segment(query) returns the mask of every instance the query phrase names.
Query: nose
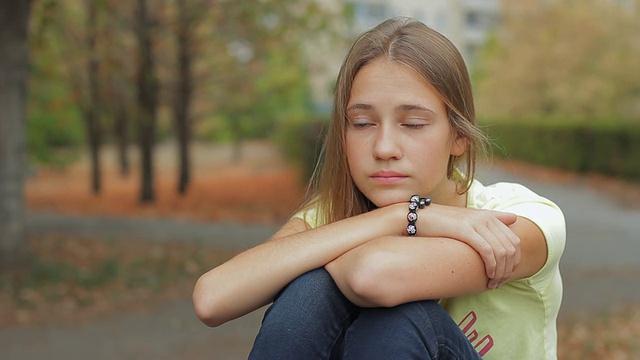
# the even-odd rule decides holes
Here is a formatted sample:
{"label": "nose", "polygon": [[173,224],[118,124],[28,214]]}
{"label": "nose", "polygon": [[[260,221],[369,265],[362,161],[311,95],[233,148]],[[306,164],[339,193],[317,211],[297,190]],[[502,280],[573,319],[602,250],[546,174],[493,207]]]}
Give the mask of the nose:
{"label": "nose", "polygon": [[399,137],[396,130],[391,126],[382,125],[377,132],[373,149],[373,155],[375,159],[381,160],[400,159],[402,156],[402,151]]}

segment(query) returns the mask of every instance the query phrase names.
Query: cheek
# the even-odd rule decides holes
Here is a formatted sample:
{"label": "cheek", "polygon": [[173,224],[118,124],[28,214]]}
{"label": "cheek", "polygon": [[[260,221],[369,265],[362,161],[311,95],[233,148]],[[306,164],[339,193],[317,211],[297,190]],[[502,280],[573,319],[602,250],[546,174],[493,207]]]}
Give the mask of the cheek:
{"label": "cheek", "polygon": [[348,169],[351,176],[353,178],[354,173],[357,171],[358,165],[360,162],[358,159],[358,154],[354,149],[353,142],[351,142],[347,139],[345,142],[345,147],[344,152],[346,157]]}
{"label": "cheek", "polygon": [[347,159],[348,164],[351,165],[353,158],[354,154],[353,153],[353,142],[349,140],[349,137],[346,137],[344,145],[344,153]]}
{"label": "cheek", "polygon": [[352,165],[352,163],[357,165],[361,159],[364,153],[365,148],[362,140],[355,137],[351,137],[347,135],[345,139],[345,154],[347,158],[348,163]]}
{"label": "cheek", "polygon": [[427,174],[431,177],[435,176],[437,173],[442,172],[446,173],[450,155],[449,148],[450,144],[431,142],[431,146],[421,146],[411,150],[415,155],[416,160],[414,165],[420,168],[422,174]]}

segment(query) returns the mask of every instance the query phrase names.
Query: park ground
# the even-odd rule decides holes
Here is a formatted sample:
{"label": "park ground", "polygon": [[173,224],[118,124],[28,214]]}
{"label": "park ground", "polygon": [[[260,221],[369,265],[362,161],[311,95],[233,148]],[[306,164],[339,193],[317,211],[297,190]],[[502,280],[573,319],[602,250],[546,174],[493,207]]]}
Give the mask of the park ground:
{"label": "park ground", "polygon": [[[38,337],[54,328],[56,336],[50,334],[29,352],[9,351],[9,355],[37,358],[37,348],[66,354],[63,343],[98,351],[94,340],[105,337],[136,339],[133,333],[145,328],[161,342],[181,341],[172,355],[187,359],[210,358],[223,359],[242,358],[255,332],[260,314],[252,316],[248,322],[237,321],[213,330],[206,329],[190,313],[172,321],[177,329],[189,328],[198,339],[167,335],[163,338],[153,321],[175,315],[175,311],[188,311],[188,301],[192,287],[198,275],[254,243],[261,241],[290,215],[304,194],[304,186],[296,171],[285,162],[272,144],[261,142],[244,143],[239,159],[228,146],[195,144],[193,148],[193,182],[186,196],[177,195],[175,149],[171,144],[162,144],[156,153],[156,179],[157,201],[152,205],[140,205],[137,200],[138,181],[135,152],[131,153],[133,167],[129,177],[122,177],[117,167],[115,154],[108,148],[103,155],[103,192],[98,196],[90,194],[88,162],[83,158],[63,169],[41,167],[35,170],[27,181],[27,200],[30,216],[29,244],[35,255],[36,267],[30,272],[0,276],[0,349],[30,343],[24,337]],[[566,289],[569,302],[559,321],[559,359],[640,359],[640,299],[638,288],[629,285],[638,274],[633,262],[616,263],[617,259],[607,262],[610,277],[596,278],[591,289],[578,280],[603,267],[581,267],[582,260],[574,253],[567,253]],[[640,185],[600,176],[584,176],[513,162],[496,161],[492,168],[561,189],[569,184],[579,186],[589,193],[610,198],[616,211],[635,212],[640,208]],[[98,356],[94,358],[172,358],[159,356],[151,342],[134,353]],[[583,298],[599,286],[601,302],[572,302],[574,298]],[[206,239],[217,230],[223,238],[234,239],[231,246]],[[619,298],[600,293],[609,291],[628,294]],[[120,324],[120,330],[106,330],[106,324]],[[72,330],[77,327],[90,330],[82,331],[85,340]],[[58,224],[67,221],[65,227],[50,225],[52,221]],[[606,286],[617,283],[613,290]],[[172,332],[171,325],[164,332]]]}

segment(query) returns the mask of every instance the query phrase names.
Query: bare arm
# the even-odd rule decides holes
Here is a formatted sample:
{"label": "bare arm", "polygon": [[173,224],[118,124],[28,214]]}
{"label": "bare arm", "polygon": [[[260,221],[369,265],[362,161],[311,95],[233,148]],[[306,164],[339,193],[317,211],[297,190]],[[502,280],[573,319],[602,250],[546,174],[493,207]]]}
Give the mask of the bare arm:
{"label": "bare arm", "polygon": [[[417,237],[413,238],[392,236],[374,240],[351,251],[325,266],[345,295],[353,302],[361,306],[393,306],[411,301],[452,297],[486,290],[488,279],[485,269],[485,264],[478,252],[462,241],[446,238],[430,237]],[[546,244],[542,233],[537,226],[530,221],[523,218],[518,218],[509,228],[520,239],[521,263],[508,279],[512,280],[529,276],[540,270],[546,261]]]}
{"label": "bare arm", "polygon": [[257,309],[269,303],[281,289],[298,276],[308,271],[321,267],[352,249],[374,239],[384,236],[402,233],[404,226],[402,220],[404,204],[390,206],[314,229],[308,229],[306,223],[300,219],[292,219],[267,242],[246,251],[201,276],[197,282],[193,294],[194,307],[199,318],[209,326],[216,326]]}

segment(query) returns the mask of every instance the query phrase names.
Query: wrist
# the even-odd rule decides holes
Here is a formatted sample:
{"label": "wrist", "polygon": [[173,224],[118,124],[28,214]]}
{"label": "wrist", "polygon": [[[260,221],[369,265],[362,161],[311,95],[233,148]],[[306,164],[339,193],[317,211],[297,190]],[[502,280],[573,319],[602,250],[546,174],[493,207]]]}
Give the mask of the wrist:
{"label": "wrist", "polygon": [[407,224],[406,216],[407,218],[407,202],[402,202],[389,205],[377,210],[384,212],[384,224],[388,224],[387,229],[388,233],[385,235],[398,236],[407,236],[406,230]]}
{"label": "wrist", "polygon": [[412,195],[409,200],[408,205],[408,212],[406,217],[408,224],[406,228],[406,234],[409,236],[415,236],[418,232],[417,221],[419,217],[418,214],[418,210],[427,207],[431,204],[431,199],[428,197],[421,197],[418,195]]}

